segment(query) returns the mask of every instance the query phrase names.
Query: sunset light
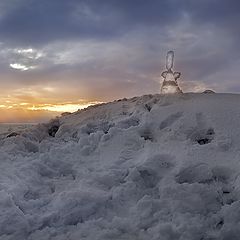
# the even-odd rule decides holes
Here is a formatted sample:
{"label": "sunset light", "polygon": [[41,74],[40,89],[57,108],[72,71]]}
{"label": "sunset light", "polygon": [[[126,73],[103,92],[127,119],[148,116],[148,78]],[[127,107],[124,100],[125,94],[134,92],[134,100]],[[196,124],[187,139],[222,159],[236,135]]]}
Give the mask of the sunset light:
{"label": "sunset light", "polygon": [[28,110],[32,110],[34,111],[39,110],[43,110],[55,112],[74,112],[80,109],[83,109],[88,107],[94,105],[102,103],[103,102],[88,102],[90,103],[80,104],[82,103],[76,104],[78,103],[72,104],[74,103],[69,103],[54,105],[47,104],[43,105],[35,106],[27,108]]}
{"label": "sunset light", "polygon": [[76,95],[69,96],[65,96],[66,101],[60,97],[64,93],[56,86],[54,87],[50,85],[42,87],[38,86],[34,86],[26,88],[20,88],[12,90],[10,94],[0,96],[1,105],[0,103],[0,123],[3,122],[33,122],[46,121],[64,112],[74,112],[80,109],[85,108],[89,106],[102,103],[103,101],[90,100],[86,99],[78,99]]}
{"label": "sunset light", "polygon": [[58,115],[64,112],[74,112],[78,110],[86,108],[93,105],[102,103],[103,102],[80,100],[82,101],[75,102],[57,103],[59,104],[53,103],[55,104],[45,103],[43,104],[35,102],[36,103],[26,102],[19,103],[13,102],[6,102],[5,104],[1,104],[0,107],[0,123],[3,122],[17,122],[21,121],[28,122],[36,122],[41,121],[45,121],[48,119]]}

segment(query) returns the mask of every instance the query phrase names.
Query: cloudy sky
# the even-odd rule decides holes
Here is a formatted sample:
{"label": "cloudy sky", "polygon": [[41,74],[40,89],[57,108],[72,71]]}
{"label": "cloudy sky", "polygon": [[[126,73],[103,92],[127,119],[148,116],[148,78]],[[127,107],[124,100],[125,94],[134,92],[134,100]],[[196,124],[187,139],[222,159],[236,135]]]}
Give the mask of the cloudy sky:
{"label": "cloudy sky", "polygon": [[211,88],[218,92],[240,92],[240,80],[239,75],[240,53],[239,45],[240,39],[240,2],[236,0],[129,0],[0,0],[0,122],[41,121],[56,114],[56,112],[73,111],[79,108],[93,103],[109,101],[120,98],[159,92],[161,79],[160,75],[164,68],[165,55],[168,50],[175,50],[175,70],[183,72],[179,82],[184,91],[201,91],[207,88]]}

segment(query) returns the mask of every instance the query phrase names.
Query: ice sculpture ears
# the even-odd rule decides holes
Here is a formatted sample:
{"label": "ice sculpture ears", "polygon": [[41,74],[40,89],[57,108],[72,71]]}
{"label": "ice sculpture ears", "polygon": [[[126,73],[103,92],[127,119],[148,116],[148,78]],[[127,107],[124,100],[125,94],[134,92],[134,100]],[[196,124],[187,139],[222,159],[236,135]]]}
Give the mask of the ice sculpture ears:
{"label": "ice sculpture ears", "polygon": [[168,51],[166,58],[166,69],[169,70],[167,71],[172,70],[173,66],[174,56],[174,52],[172,51]]}

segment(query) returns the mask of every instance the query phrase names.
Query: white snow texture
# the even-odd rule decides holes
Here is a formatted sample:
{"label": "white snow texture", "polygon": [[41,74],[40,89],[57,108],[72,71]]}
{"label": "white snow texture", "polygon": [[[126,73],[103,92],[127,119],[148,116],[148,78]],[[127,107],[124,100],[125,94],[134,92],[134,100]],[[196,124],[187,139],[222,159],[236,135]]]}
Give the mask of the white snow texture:
{"label": "white snow texture", "polygon": [[177,94],[175,95],[149,95],[121,100],[88,108],[66,116],[60,117],[47,124],[42,124],[17,134],[7,136],[1,135],[0,144],[0,240],[7,240],[154,240],[240,240],[240,106],[240,95],[228,94]]}

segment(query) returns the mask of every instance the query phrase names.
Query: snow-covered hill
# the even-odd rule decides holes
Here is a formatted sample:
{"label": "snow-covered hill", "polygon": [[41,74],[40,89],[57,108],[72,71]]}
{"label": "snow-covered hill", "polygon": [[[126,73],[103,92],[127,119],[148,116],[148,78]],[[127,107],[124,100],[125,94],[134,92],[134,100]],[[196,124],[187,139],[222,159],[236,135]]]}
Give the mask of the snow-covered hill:
{"label": "snow-covered hill", "polygon": [[30,130],[8,137],[2,136],[0,142],[0,240],[85,240],[114,240],[211,240],[216,239],[229,240],[240,239],[240,95],[226,94],[180,94],[178,95],[150,95],[117,101],[88,108],[52,121],[48,124],[37,126]]}

